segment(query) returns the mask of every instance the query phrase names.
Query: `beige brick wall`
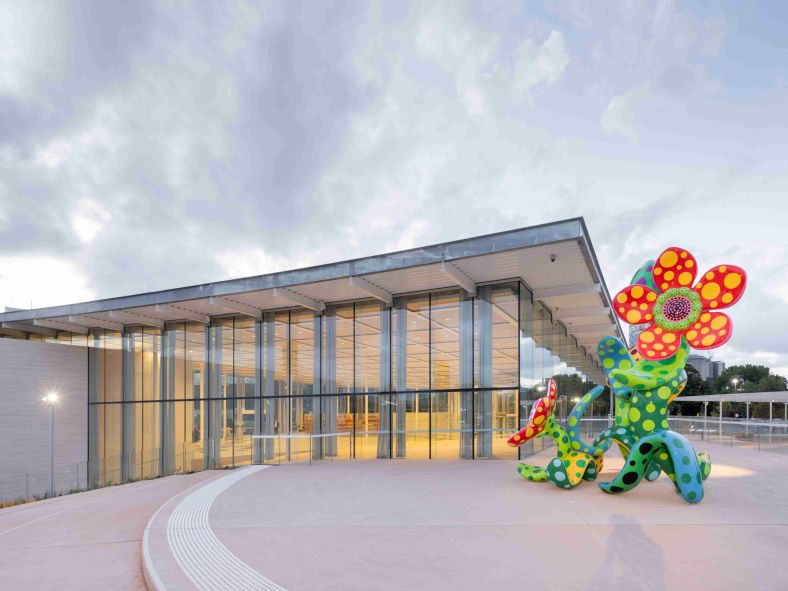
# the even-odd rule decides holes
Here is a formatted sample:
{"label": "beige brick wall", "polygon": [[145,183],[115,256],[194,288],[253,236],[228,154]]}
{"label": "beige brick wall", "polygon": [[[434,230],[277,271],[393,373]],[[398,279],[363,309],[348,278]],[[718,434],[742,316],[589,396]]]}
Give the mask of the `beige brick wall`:
{"label": "beige brick wall", "polygon": [[51,389],[58,390],[61,399],[55,410],[55,454],[56,488],[65,492],[79,483],[84,487],[86,480],[87,436],[87,351],[84,347],[0,338],[0,483],[2,500],[42,493],[48,486],[48,461],[49,437],[48,408],[41,400],[44,394]]}

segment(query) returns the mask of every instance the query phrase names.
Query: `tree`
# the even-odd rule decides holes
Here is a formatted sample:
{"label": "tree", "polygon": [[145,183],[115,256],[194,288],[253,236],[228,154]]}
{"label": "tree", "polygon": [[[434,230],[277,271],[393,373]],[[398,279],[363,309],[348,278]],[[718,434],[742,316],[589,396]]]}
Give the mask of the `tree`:
{"label": "tree", "polygon": [[737,391],[747,392],[764,391],[756,389],[759,382],[769,377],[770,371],[768,367],[759,365],[746,364],[733,366],[726,368],[714,382],[714,391],[719,393],[734,392],[733,379],[738,379],[735,389]]}
{"label": "tree", "polygon": [[[683,401],[688,396],[696,396],[710,393],[710,387],[700,374],[691,364],[686,364],[685,369],[688,378],[687,383],[679,399]],[[675,407],[681,414],[689,416],[696,416],[702,414],[702,402],[683,402]]]}

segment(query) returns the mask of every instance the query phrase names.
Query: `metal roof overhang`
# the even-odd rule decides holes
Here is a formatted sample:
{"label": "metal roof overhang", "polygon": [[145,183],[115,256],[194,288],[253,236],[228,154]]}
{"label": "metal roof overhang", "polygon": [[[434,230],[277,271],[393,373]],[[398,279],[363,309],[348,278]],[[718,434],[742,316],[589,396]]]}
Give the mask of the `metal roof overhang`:
{"label": "metal roof overhang", "polygon": [[393,253],[307,268],[148,293],[38,309],[11,311],[0,314],[0,325],[7,330],[44,333],[57,330],[83,333],[90,328],[121,329],[126,325],[145,325],[162,327],[166,322],[184,320],[207,322],[211,316],[239,313],[260,318],[262,311],[302,306],[319,311],[331,303],[373,298],[390,305],[394,296],[459,286],[473,295],[478,284],[520,279],[531,289],[535,300],[542,301],[593,359],[596,366],[596,342],[604,335],[624,336],[611,307],[611,301],[582,217],[567,220]]}

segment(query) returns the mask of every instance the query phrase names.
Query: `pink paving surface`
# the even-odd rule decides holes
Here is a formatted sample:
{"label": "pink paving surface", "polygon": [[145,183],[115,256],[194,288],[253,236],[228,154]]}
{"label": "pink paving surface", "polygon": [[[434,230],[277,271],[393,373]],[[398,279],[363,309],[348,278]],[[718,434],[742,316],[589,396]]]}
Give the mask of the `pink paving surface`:
{"label": "pink paving surface", "polygon": [[[706,445],[715,463],[703,503],[689,506],[673,493],[670,482],[644,483],[626,495],[608,496],[588,482],[569,492],[519,478],[511,461],[443,462],[375,461],[336,462],[314,466],[273,467],[246,477],[216,499],[210,513],[211,528],[224,545],[239,558],[290,591],[354,589],[394,590],[449,589],[455,591],[496,588],[637,590],[788,589],[783,555],[788,545],[788,456]],[[151,527],[158,537],[151,551],[158,570],[169,575],[170,590],[192,588],[166,548],[166,518],[191,486],[228,473],[207,472],[109,488],[0,511],[0,589],[144,589],[140,559],[142,532],[151,516],[166,503]],[[622,462],[611,453],[602,478],[609,478]],[[545,464],[548,455],[532,461]]]}
{"label": "pink paving surface", "polygon": [[[514,473],[515,462],[368,462],[336,463],[312,467],[277,467],[249,476],[216,499],[211,512],[211,526],[218,537],[233,553],[287,590],[408,589],[470,590],[496,588],[641,590],[645,589],[788,589],[788,575],[781,565],[788,540],[788,457],[707,445],[715,464],[704,501],[698,505],[684,504],[665,477],[654,483],[645,482],[629,493],[616,496],[605,495],[592,482],[562,492],[547,483],[529,483]],[[622,463],[612,452],[602,479],[609,479]]]}
{"label": "pink paving surface", "polygon": [[171,497],[195,484],[216,476],[217,472],[203,472],[195,474],[170,477],[105,488],[0,510],[0,590],[50,589],[109,590],[146,589],[141,566],[141,538],[146,524],[159,507]]}

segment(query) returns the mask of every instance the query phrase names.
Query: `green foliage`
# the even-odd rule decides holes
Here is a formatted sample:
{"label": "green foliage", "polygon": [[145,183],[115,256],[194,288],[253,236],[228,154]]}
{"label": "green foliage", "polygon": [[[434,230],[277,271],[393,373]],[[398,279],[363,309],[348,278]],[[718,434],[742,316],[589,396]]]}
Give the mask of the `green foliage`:
{"label": "green foliage", "polygon": [[735,390],[739,392],[757,392],[780,391],[788,390],[788,384],[785,377],[770,373],[769,367],[759,365],[748,364],[728,367],[714,382],[714,392],[734,392],[733,379],[737,379],[738,383]]}
{"label": "green foliage", "polygon": [[[687,375],[687,383],[681,395],[683,401],[684,397],[711,394],[711,388],[696,369],[691,364],[687,364],[684,369]],[[683,402],[682,404],[674,405],[672,410],[677,411],[686,416],[696,416],[701,415],[703,410],[701,402]]]}

